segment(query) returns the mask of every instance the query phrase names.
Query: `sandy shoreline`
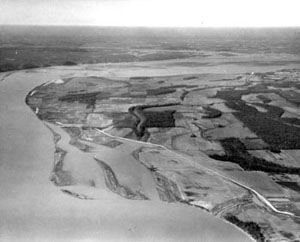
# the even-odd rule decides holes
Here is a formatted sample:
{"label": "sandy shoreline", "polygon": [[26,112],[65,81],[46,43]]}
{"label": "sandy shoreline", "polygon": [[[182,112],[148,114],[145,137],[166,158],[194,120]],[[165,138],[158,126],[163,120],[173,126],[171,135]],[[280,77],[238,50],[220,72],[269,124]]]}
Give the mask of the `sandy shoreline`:
{"label": "sandy shoreline", "polygon": [[[121,68],[117,65],[110,68],[89,65],[70,68],[60,67],[53,67],[28,71],[18,71],[7,77],[0,84],[1,135],[0,140],[0,168],[1,197],[0,206],[0,241],[141,241],[231,241],[251,241],[249,237],[232,226],[200,210],[180,204],[170,204],[152,201],[138,201],[128,200],[111,193],[99,200],[81,200],[63,193],[49,181],[49,176],[53,166],[53,157],[54,149],[53,138],[50,132],[26,105],[24,101],[25,97],[33,87],[52,80],[70,76],[97,75],[115,78],[138,75],[159,75],[176,74],[166,70],[161,70],[158,65],[146,73],[141,69],[135,67],[141,64],[134,63],[131,72],[127,67]],[[185,68],[185,74],[206,71],[193,68]],[[177,74],[182,73],[181,67]]]}

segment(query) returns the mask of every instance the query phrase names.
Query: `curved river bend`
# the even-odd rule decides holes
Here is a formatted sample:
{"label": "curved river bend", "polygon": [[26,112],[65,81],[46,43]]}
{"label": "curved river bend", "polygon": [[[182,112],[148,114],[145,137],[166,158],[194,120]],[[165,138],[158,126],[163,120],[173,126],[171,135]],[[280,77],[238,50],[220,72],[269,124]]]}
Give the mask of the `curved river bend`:
{"label": "curved river bend", "polygon": [[252,241],[249,237],[233,226],[220,220],[201,210],[179,204],[169,204],[157,201],[135,201],[122,198],[112,193],[100,200],[81,200],[68,195],[62,192],[50,182],[49,176],[53,166],[53,159],[54,147],[52,134],[46,127],[25,104],[24,100],[27,93],[36,86],[48,81],[68,75],[82,74],[82,67],[64,70],[58,67],[46,69],[41,69],[33,71],[20,71],[6,77],[0,84],[0,215],[0,241],[41,241],[46,242],[69,241],[173,241],[242,242]]}

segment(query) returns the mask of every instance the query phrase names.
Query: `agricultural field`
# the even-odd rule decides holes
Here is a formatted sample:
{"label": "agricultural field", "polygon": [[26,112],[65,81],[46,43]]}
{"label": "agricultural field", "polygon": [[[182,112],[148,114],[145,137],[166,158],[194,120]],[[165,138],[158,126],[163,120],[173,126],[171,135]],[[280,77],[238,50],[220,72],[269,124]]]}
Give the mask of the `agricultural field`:
{"label": "agricultural field", "polygon": [[[158,200],[167,202],[188,204],[213,214],[241,228],[258,241],[275,241],[279,239],[295,241],[300,238],[300,225],[298,216],[300,216],[300,150],[299,87],[300,69],[285,69],[269,72],[226,74],[208,74],[152,76],[123,76],[111,78],[98,76],[71,77],[52,81],[35,88],[27,95],[26,102],[41,120],[55,126],[60,135],[68,135],[71,139],[67,143],[76,148],[90,159],[94,166],[103,171],[102,182],[87,177],[88,171],[77,168],[71,160],[58,155],[56,167],[53,171],[52,179],[58,186],[105,186],[114,193],[127,199],[140,200]],[[56,141],[57,153],[62,152],[62,145],[63,141]],[[173,62],[165,61],[167,68],[173,68],[178,61]],[[117,162],[119,155],[123,156],[124,163]]]}

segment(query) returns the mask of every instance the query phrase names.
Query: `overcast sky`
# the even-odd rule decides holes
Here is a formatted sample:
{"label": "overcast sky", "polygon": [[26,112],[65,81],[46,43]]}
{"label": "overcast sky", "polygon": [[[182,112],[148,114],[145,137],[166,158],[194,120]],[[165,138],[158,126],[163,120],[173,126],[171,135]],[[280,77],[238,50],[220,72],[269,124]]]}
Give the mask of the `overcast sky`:
{"label": "overcast sky", "polygon": [[60,25],[89,25],[112,26],[159,26],[157,27],[171,26],[186,27],[184,26],[198,27],[207,27],[211,26],[216,27],[247,27],[300,26],[300,0],[0,0],[0,24]]}

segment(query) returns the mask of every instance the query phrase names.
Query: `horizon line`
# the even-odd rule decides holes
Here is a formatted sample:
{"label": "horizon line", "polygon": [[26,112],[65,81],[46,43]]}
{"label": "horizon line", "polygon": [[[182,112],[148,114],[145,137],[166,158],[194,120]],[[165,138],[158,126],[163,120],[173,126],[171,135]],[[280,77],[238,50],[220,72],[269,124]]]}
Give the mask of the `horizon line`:
{"label": "horizon line", "polygon": [[196,29],[204,28],[202,29],[209,28],[213,28],[234,29],[256,29],[271,28],[275,29],[286,28],[300,28],[300,25],[298,26],[289,25],[285,26],[272,26],[268,25],[264,26],[166,26],[157,26],[135,25],[137,26],[131,25],[97,25],[89,24],[91,25],[85,24],[59,24],[61,25],[55,24],[0,24],[0,28],[5,26],[10,27],[16,26],[14,27],[93,27],[114,28],[159,28],[181,29],[185,28]]}

